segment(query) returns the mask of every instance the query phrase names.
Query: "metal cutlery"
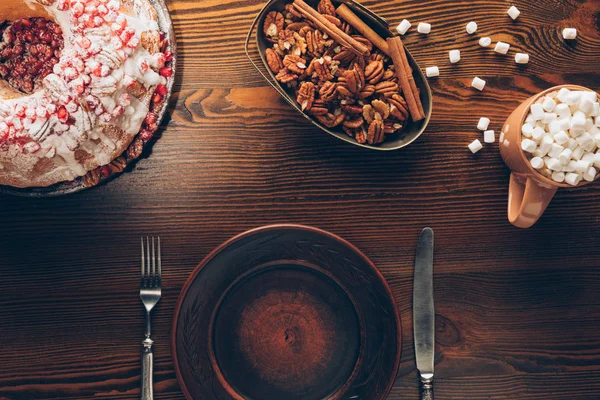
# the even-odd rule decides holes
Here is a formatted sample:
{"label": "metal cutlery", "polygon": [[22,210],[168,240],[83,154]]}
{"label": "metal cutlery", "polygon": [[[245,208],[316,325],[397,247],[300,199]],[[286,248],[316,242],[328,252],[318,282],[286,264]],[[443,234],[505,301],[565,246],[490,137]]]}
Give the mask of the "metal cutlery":
{"label": "metal cutlery", "polygon": [[435,314],[433,294],[433,258],[434,234],[432,228],[425,228],[421,233],[416,252],[413,295],[413,320],[416,364],[420,375],[421,383],[421,400],[433,400],[434,358],[435,328]]}
{"label": "metal cutlery", "polygon": [[143,340],[142,363],[141,400],[153,400],[153,351],[152,346],[154,342],[151,338],[151,312],[161,298],[161,252],[160,237],[158,237],[157,245],[155,248],[155,238],[146,237],[146,246],[144,246],[144,238],[141,238],[141,274],[140,297],[146,311],[146,320],[145,339]]}

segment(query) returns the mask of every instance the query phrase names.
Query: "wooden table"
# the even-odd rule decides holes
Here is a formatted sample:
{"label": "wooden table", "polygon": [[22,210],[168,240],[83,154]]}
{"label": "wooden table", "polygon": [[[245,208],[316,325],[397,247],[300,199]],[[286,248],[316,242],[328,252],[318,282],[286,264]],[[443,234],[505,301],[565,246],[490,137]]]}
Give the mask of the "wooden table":
{"label": "wooden table", "polygon": [[[424,225],[435,228],[436,363],[437,399],[585,399],[600,398],[600,183],[575,191],[560,191],[539,223],[529,231],[510,226],[506,216],[508,172],[495,145],[488,145],[474,157],[465,146],[482,135],[475,129],[479,116],[489,117],[496,132],[514,107],[526,97],[554,85],[571,82],[600,90],[600,1],[364,1],[394,25],[404,18],[432,23],[432,34],[421,37],[413,28],[404,41],[422,66],[440,65],[441,77],[430,80],[434,96],[434,114],[426,133],[407,149],[390,153],[367,151],[338,141],[309,125],[268,86],[245,58],[242,39],[263,1],[201,0],[169,0],[178,41],[181,68],[170,113],[151,154],[130,172],[104,186],[64,198],[46,199],[0,198],[0,399],[139,399],[140,351],[144,320],[138,293],[139,236],[162,235],[165,271],[163,297],[154,319],[156,399],[183,399],[171,361],[169,338],[173,308],[186,277],[210,250],[233,235],[264,224],[291,222],[312,225],[337,233],[362,249],[379,267],[391,285],[401,313],[403,333],[402,363],[390,399],[417,399],[418,387],[413,348],[411,301],[414,252],[418,233]],[[500,56],[476,44],[478,34],[511,43],[510,56]],[[566,44],[558,32],[565,26],[578,27],[578,40]],[[531,54],[529,66],[518,68],[512,59],[516,50]],[[475,74],[487,80],[487,88],[480,94],[468,86]],[[456,66],[449,65],[447,51],[460,48],[463,59]],[[515,23],[505,13],[513,2],[523,12]],[[468,36],[463,28],[471,19],[479,23],[477,36]]]}

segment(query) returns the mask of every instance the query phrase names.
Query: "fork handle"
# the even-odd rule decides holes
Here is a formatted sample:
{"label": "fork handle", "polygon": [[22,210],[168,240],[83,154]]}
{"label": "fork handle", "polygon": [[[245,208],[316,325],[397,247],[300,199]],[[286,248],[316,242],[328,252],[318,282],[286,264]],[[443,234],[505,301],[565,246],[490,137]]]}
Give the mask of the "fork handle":
{"label": "fork handle", "polygon": [[142,362],[142,371],[141,394],[141,400],[153,400],[153,352],[152,347],[153,341],[148,337],[143,341]]}

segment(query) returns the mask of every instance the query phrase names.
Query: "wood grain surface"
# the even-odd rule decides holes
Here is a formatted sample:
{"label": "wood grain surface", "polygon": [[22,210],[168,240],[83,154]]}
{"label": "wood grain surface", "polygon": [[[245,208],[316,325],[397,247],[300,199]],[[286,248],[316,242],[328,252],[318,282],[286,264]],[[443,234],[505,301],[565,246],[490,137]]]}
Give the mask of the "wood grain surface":
{"label": "wood grain surface", "polygon": [[[169,339],[173,308],[186,277],[210,250],[235,234],[264,224],[290,222],[313,225],[336,233],[355,244],[381,269],[391,286],[401,312],[403,331],[402,364],[390,399],[417,399],[418,391],[412,336],[411,294],[415,245],[421,227],[432,226],[436,233],[435,268],[436,331],[436,394],[438,399],[600,399],[600,184],[558,193],[539,223],[527,231],[511,227],[506,218],[508,174],[495,145],[488,145],[474,157],[465,146],[482,135],[475,129],[479,117],[488,116],[497,132],[513,108],[530,95],[557,84],[572,83],[600,90],[600,4],[599,0],[429,1],[372,0],[363,2],[395,26],[404,18],[432,23],[432,34],[423,37],[413,30],[403,40],[422,67],[438,65],[442,76],[431,81],[434,98],[433,118],[425,134],[407,149],[390,153],[373,152],[348,145],[315,129],[283,102],[246,60],[242,43],[251,22],[262,6],[261,0],[169,0],[179,45],[181,67],[168,117],[151,152],[128,173],[104,186],[63,198],[39,199],[0,197],[0,399],[139,399],[140,349],[145,319],[138,295],[139,235],[160,235],[163,240],[164,290],[153,321],[155,345],[155,398],[183,400],[173,369]],[[501,56],[477,45],[478,34],[511,44],[510,56]],[[578,40],[566,43],[559,35],[562,27],[577,27]],[[512,57],[517,50],[532,55],[528,66],[518,67]],[[488,81],[482,94],[468,86],[475,74]],[[461,49],[462,61],[451,67],[446,53],[453,48]],[[480,25],[476,36],[466,35],[464,26],[472,19]],[[505,13],[513,3],[523,12],[515,23]]]}

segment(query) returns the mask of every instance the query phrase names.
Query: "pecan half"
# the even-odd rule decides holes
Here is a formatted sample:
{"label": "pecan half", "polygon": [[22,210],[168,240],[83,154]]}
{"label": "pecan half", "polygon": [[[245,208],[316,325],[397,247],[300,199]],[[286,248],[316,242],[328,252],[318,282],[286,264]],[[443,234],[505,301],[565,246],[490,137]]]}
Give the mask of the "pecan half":
{"label": "pecan half", "polygon": [[307,67],[306,64],[306,60],[299,56],[293,55],[286,55],[284,59],[283,58],[283,63],[284,67],[290,71],[299,75],[302,74]]}
{"label": "pecan half", "polygon": [[396,132],[402,129],[403,125],[397,121],[390,120],[386,120],[385,122],[384,120],[384,133],[387,134],[391,134]]}
{"label": "pecan half", "polygon": [[332,15],[324,14],[323,17],[335,25],[339,28],[342,27],[342,23],[341,20],[336,17]]}
{"label": "pecan half", "polygon": [[263,27],[263,31],[266,37],[273,40],[277,39],[280,32],[283,31],[284,27],[285,20],[283,14],[276,11],[272,11],[267,14],[265,19]]}
{"label": "pecan half", "polygon": [[[371,104],[376,114],[375,115],[375,119],[382,119],[384,120],[388,118],[390,114],[390,109],[388,105],[384,102],[379,100],[374,100]],[[377,116],[378,113],[380,117]]]}
{"label": "pecan half", "polygon": [[291,19],[295,21],[301,20],[304,16],[293,7],[293,4],[290,3],[285,6],[285,10],[287,14],[286,16]]}
{"label": "pecan half", "polygon": [[323,57],[318,59],[314,59],[311,63],[306,72],[314,78],[318,79],[319,82],[324,82],[329,81],[333,79],[333,75],[332,75],[328,65],[329,64]]}
{"label": "pecan half", "polygon": [[387,97],[390,97],[398,93],[399,89],[399,87],[397,83],[392,81],[384,81],[375,85],[375,92],[383,95]]}
{"label": "pecan half", "polygon": [[101,168],[97,168],[93,170],[88,172],[87,174],[82,177],[82,182],[86,187],[90,187],[95,186],[99,183],[101,175],[101,171],[100,173]]}
{"label": "pecan half", "polygon": [[286,68],[284,68],[280,70],[280,71],[276,76],[277,80],[283,83],[288,83],[297,80],[299,76],[291,72]]}
{"label": "pecan half", "polygon": [[383,142],[385,136],[384,129],[384,125],[383,121],[379,120],[374,120],[369,126],[367,134],[367,142],[372,145],[378,144]]}
{"label": "pecan half", "polygon": [[323,84],[319,91],[319,94],[322,100],[326,102],[328,102],[332,101],[336,98],[337,94],[338,86],[337,84],[330,81],[328,81]]}
{"label": "pecan half", "polygon": [[366,46],[367,47],[369,52],[367,56],[370,56],[370,54],[373,49],[373,43],[365,37],[360,35],[353,35],[352,38],[353,38],[360,43]]}
{"label": "pecan half", "polygon": [[140,137],[136,137],[132,143],[129,146],[127,150],[127,159],[130,160],[136,159],[141,155],[143,148],[143,141]]}
{"label": "pecan half", "polygon": [[316,57],[320,57],[323,53],[325,44],[325,40],[322,33],[318,30],[311,31],[306,33],[306,39],[308,51],[312,56]]}
{"label": "pecan half", "polygon": [[361,144],[365,144],[367,141],[367,131],[366,133],[365,129],[361,129],[360,131],[356,132],[355,136],[355,140],[359,143]]}
{"label": "pecan half", "polygon": [[397,93],[387,99],[390,106],[390,114],[395,118],[400,121],[404,122],[408,119],[410,115],[406,101],[401,95]]}
{"label": "pecan half", "polygon": [[373,85],[368,84],[358,93],[358,97],[361,99],[364,99],[371,96],[375,93],[375,86]]}
{"label": "pecan half", "polygon": [[390,68],[385,71],[382,78],[384,80],[393,80],[397,79],[396,75],[394,70]]}
{"label": "pecan half", "polygon": [[290,30],[298,32],[305,27],[308,27],[310,30],[310,26],[305,22],[293,22],[286,26],[287,31],[288,30]]}
{"label": "pecan half", "polygon": [[367,65],[365,69],[365,79],[368,83],[373,84],[377,84],[383,77],[385,71],[384,66],[382,61],[373,61]]}
{"label": "pecan half", "polygon": [[341,107],[344,112],[350,115],[361,115],[363,110],[363,107],[359,105],[349,104],[342,104]]}
{"label": "pecan half", "polygon": [[336,15],[336,11],[335,7],[332,3],[331,0],[321,0],[318,5],[317,8],[318,12],[325,15],[330,15],[334,16]]}
{"label": "pecan half", "polygon": [[297,102],[300,104],[303,111],[310,111],[310,110],[315,99],[315,85],[311,82],[303,82],[300,86],[297,96]]}
{"label": "pecan half", "polygon": [[279,37],[278,42],[278,44],[281,49],[290,50],[295,43],[294,33],[296,32],[289,30],[286,29],[281,31],[278,36]]}
{"label": "pecan half", "polygon": [[320,123],[329,128],[333,128],[339,125],[343,122],[345,118],[345,114],[343,112],[338,115],[332,114],[333,113],[328,113],[324,115],[318,115],[314,117],[320,122]]}
{"label": "pecan half", "polygon": [[309,113],[313,115],[314,116],[320,116],[328,114],[329,112],[327,104],[322,100],[320,99],[316,99],[313,103]]}
{"label": "pecan half", "polygon": [[345,128],[354,129],[360,128],[364,122],[363,118],[359,116],[357,117],[349,118],[347,117],[345,121],[344,120],[343,125]]}
{"label": "pecan half", "polygon": [[112,173],[116,173],[121,172],[126,168],[127,164],[126,159],[124,156],[120,156],[114,160],[109,164],[109,169],[110,169]]}
{"label": "pecan half", "polygon": [[301,37],[306,38],[308,33],[313,31],[313,29],[311,26],[307,25],[299,30],[298,33]]}
{"label": "pecan half", "polygon": [[365,82],[364,81],[364,75],[361,74],[360,71],[355,68],[346,71],[342,74],[344,85],[350,93],[354,94],[358,93],[364,86]]}
{"label": "pecan half", "polygon": [[341,64],[346,65],[350,64],[354,59],[357,56],[350,50],[345,48],[342,50],[334,56],[334,60],[339,61]]}
{"label": "pecan half", "polygon": [[292,49],[292,54],[300,56],[306,53],[307,49],[307,44],[305,38],[299,35],[299,33],[295,32],[294,33],[294,38],[296,43],[295,44]]}
{"label": "pecan half", "polygon": [[283,64],[281,58],[277,52],[271,48],[267,48],[265,52],[266,59],[270,69],[271,69],[273,73],[278,74],[283,67]]}

